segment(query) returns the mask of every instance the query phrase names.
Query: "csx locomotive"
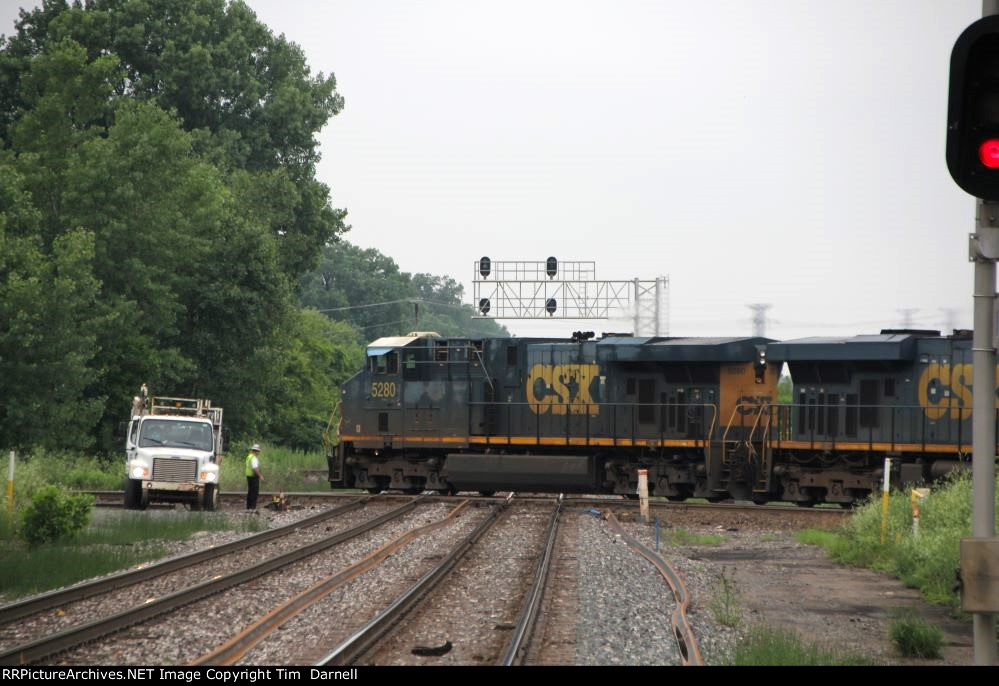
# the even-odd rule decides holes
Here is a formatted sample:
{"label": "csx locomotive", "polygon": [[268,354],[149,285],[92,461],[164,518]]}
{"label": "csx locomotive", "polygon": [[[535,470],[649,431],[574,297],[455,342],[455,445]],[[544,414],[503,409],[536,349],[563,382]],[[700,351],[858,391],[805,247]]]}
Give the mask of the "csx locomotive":
{"label": "csx locomotive", "polygon": [[[366,367],[342,387],[338,444],[329,451],[329,478],[332,486],[383,489],[493,492],[501,490],[635,494],[638,468],[648,469],[650,493],[673,500],[697,497],[715,500],[790,501],[806,507],[824,501],[848,506],[880,487],[885,456],[893,456],[894,483],[930,480],[958,467],[971,454],[971,332],[942,336],[936,331],[884,330],[879,335],[775,341],[763,338],[654,338],[607,334],[595,341],[580,333],[571,339],[506,338],[498,339],[444,338],[430,332],[378,339],[367,347]],[[786,363],[794,383],[792,403],[777,403],[777,382]]]}

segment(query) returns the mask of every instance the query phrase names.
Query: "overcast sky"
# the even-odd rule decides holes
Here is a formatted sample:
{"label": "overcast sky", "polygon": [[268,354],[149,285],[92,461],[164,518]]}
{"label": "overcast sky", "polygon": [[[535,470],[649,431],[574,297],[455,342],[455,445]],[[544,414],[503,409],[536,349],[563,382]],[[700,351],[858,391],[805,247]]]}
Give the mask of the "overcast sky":
{"label": "overcast sky", "polygon": [[[954,40],[981,12],[981,0],[790,0],[562,2],[247,0],[265,24],[303,47],[313,72],[334,73],[347,106],[320,134],[323,157],[318,176],[332,188],[333,205],[348,209],[349,241],[391,255],[405,271],[450,275],[464,283],[471,301],[473,264],[483,254],[495,260],[594,260],[599,279],[670,278],[669,330],[672,335],[741,335],[751,333],[749,303],[771,303],[767,335],[775,338],[872,332],[902,324],[902,309],[914,309],[912,324],[921,328],[971,327],[972,280],[967,234],[973,230],[974,202],[950,180],[944,158],[949,57]],[[564,335],[575,329],[630,330],[629,322],[505,322],[517,335]],[[11,33],[21,0],[0,0],[0,33]]]}

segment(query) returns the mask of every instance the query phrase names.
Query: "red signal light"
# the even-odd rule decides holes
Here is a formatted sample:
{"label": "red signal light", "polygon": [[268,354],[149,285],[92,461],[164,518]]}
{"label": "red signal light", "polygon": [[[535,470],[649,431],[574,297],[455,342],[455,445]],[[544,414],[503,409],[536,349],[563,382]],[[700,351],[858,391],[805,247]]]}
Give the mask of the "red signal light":
{"label": "red signal light", "polygon": [[984,166],[990,169],[999,169],[999,139],[989,139],[982,143],[979,149],[979,156],[980,160]]}

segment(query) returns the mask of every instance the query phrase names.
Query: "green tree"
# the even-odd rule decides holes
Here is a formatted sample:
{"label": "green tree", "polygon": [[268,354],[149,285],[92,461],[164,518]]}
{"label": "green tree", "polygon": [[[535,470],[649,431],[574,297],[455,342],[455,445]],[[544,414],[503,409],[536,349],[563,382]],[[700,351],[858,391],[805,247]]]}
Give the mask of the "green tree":
{"label": "green tree", "polygon": [[451,277],[420,273],[413,275],[401,271],[393,259],[374,249],[362,249],[343,240],[325,247],[318,267],[301,278],[299,287],[301,305],[327,313],[331,318],[347,321],[357,327],[363,342],[382,336],[396,335],[417,329],[436,332],[446,336],[508,336],[506,329],[492,320],[473,319],[473,309],[463,303],[463,287]]}
{"label": "green tree", "polygon": [[43,254],[37,236],[30,235],[41,219],[23,188],[23,178],[15,169],[8,155],[0,155],[0,399],[0,444],[5,446],[86,447],[92,443],[91,430],[102,410],[102,397],[86,397],[86,389],[100,375],[94,364],[98,331],[109,323],[97,306],[99,284],[93,275],[94,236],[81,230],[67,232],[55,240],[50,257]]}
{"label": "green tree", "polygon": [[[244,3],[221,0],[90,0],[83,6],[48,0],[39,8],[21,14],[15,33],[0,50],[0,134],[7,142],[20,117],[35,106],[25,89],[37,58],[53,52],[53,47],[70,39],[86,50],[87,58],[102,71],[115,65],[114,95],[151,103],[177,114],[184,129],[194,134],[196,148],[224,172],[244,170],[261,206],[273,200],[277,210],[266,215],[281,218],[268,226],[279,243],[282,268],[292,277],[314,266],[320,247],[347,229],[343,222],[346,212],[329,206],[329,188],[315,179],[315,166],[320,157],[315,136],[344,105],[333,75],[312,75],[300,47],[267,29]],[[263,192],[276,182],[296,189],[290,196],[274,196]],[[102,82],[96,96],[108,96]]]}

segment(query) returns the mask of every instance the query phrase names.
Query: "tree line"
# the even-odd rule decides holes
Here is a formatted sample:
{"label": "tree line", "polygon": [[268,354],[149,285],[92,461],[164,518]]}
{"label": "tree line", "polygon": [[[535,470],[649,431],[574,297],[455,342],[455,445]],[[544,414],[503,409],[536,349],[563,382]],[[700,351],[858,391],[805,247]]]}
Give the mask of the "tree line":
{"label": "tree line", "polygon": [[[448,277],[402,273],[389,257],[344,242],[346,211],[332,206],[330,189],[316,178],[317,134],[345,105],[333,75],[312,74],[300,47],[271,31],[242,3],[223,0],[89,0],[84,4],[47,0],[40,8],[21,12],[14,34],[0,39],[0,447],[115,451],[114,431],[142,382],[156,393],[210,398],[223,407],[232,432],[299,447],[316,446],[341,383],[362,365],[364,340],[404,332],[413,300],[427,301],[419,326],[451,334],[482,327],[461,304],[461,286]],[[344,307],[382,302],[398,300],[396,309]]]}

